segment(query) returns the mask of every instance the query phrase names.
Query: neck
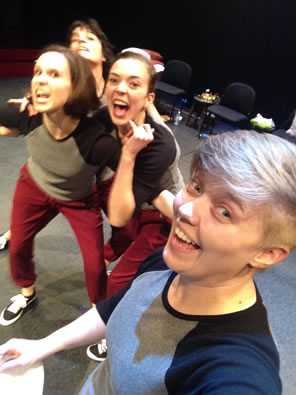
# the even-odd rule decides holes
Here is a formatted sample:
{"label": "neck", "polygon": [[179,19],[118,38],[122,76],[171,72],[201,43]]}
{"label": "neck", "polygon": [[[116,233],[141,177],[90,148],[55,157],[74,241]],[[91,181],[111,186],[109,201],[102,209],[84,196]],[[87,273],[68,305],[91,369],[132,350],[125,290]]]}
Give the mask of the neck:
{"label": "neck", "polygon": [[103,64],[101,63],[89,63],[91,70],[96,82],[97,89],[97,93],[98,97],[101,97],[103,93],[104,89],[105,83],[103,76]]}
{"label": "neck", "polygon": [[49,113],[43,113],[43,122],[48,131],[55,140],[59,140],[64,138],[71,134],[76,128],[80,120],[67,115],[62,111],[57,111],[51,114]]}
{"label": "neck", "polygon": [[256,301],[256,292],[254,282],[252,276],[236,284],[224,285],[215,287],[211,287],[200,285],[195,281],[185,278],[179,274],[175,278],[170,286],[168,294],[168,299],[171,306],[176,310],[185,314],[200,315],[216,315],[227,314],[243,310],[253,305]]}

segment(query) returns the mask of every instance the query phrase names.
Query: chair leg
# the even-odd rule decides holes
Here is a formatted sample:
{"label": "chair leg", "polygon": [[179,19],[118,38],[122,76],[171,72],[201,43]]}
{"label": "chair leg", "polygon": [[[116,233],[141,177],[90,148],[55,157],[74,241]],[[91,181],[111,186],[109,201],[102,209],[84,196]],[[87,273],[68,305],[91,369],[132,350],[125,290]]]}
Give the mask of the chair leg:
{"label": "chair leg", "polygon": [[173,118],[174,108],[175,110],[176,102],[177,98],[175,96],[174,104],[171,111],[170,116],[171,120]]}

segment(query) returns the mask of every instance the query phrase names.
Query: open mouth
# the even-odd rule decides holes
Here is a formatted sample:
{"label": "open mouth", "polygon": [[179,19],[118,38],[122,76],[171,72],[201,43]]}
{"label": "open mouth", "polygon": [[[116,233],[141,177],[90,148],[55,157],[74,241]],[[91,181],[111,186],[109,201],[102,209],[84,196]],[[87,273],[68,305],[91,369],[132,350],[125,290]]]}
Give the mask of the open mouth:
{"label": "open mouth", "polygon": [[113,103],[113,113],[116,117],[120,118],[124,118],[128,112],[129,108],[128,104],[122,101],[116,100]]}
{"label": "open mouth", "polygon": [[79,47],[79,51],[85,51],[89,52],[89,49],[87,47],[81,46]]}
{"label": "open mouth", "polygon": [[46,92],[41,90],[37,90],[35,94],[36,101],[39,102],[44,102],[48,100],[49,96],[50,95]]}
{"label": "open mouth", "polygon": [[193,241],[188,238],[178,227],[176,227],[175,232],[175,241],[177,245],[188,250],[193,250],[200,249],[200,246]]}

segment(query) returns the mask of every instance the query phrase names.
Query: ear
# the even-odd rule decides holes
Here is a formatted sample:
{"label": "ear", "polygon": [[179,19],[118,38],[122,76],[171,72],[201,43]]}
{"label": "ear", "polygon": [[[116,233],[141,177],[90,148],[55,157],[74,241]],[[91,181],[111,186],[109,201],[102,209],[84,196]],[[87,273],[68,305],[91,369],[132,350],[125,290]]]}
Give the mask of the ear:
{"label": "ear", "polygon": [[155,93],[152,92],[148,93],[148,94],[146,98],[145,108],[149,107],[147,106],[153,103],[155,98]]}
{"label": "ear", "polygon": [[278,247],[265,248],[258,253],[249,263],[253,268],[258,269],[266,269],[285,259],[289,254],[291,249],[287,246],[276,246]]}

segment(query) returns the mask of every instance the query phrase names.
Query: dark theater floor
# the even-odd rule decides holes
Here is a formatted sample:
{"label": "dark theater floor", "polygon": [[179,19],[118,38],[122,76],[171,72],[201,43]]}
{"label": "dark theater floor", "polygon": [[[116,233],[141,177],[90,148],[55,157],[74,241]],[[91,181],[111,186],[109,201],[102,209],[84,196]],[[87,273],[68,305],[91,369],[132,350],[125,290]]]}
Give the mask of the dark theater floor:
{"label": "dark theater floor", "polygon": [[[0,344],[13,337],[23,337],[33,339],[40,338],[68,323],[89,309],[90,305],[85,286],[83,264],[79,248],[70,226],[60,214],[36,237],[35,248],[35,259],[38,278],[36,285],[38,301],[19,321],[9,327],[0,327]],[[288,259],[255,278],[269,311],[270,322],[277,340],[281,356],[281,374],[284,388],[283,395],[295,395],[296,381],[295,369],[296,363],[296,345],[295,340],[296,312],[295,306],[296,292],[296,270],[295,266],[296,254],[294,251]],[[44,395],[61,395],[76,394],[90,372],[98,364],[86,357],[86,347],[61,352],[44,360],[45,378]],[[27,159],[27,153],[23,137],[16,138],[0,138],[0,173],[1,177],[0,200],[0,233],[9,228],[11,205],[13,193],[20,168]],[[192,127],[186,127],[183,122],[178,126],[170,125],[181,147],[180,167],[187,182],[191,157],[197,143],[196,130]],[[0,284],[0,309],[6,307],[9,299],[18,292],[10,278],[7,253],[1,253],[0,258],[1,275]],[[28,82],[26,78],[0,79],[0,103],[11,97],[21,97]],[[105,235],[107,240],[110,233],[109,225],[105,223]],[[9,394],[0,389],[1,394]]]}

